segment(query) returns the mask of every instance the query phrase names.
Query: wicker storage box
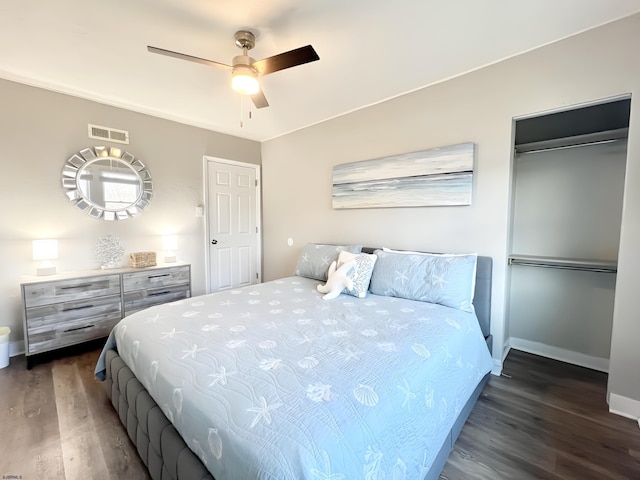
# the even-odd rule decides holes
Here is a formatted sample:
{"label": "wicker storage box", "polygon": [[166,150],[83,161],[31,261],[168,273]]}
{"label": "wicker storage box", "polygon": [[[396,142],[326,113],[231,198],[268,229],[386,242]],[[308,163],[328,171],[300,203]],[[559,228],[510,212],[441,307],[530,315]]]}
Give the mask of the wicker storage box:
{"label": "wicker storage box", "polygon": [[130,267],[147,267],[156,265],[156,252],[135,252],[130,254]]}

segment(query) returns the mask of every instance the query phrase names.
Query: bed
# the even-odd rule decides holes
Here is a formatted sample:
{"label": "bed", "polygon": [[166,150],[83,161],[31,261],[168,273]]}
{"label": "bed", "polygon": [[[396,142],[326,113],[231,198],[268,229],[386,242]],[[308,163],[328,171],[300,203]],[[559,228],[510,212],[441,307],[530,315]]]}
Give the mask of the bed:
{"label": "bed", "polygon": [[[475,257],[469,308],[459,308],[400,296],[416,296],[398,263],[411,266],[424,260],[405,253],[356,248],[353,253],[360,259],[371,260],[373,251],[377,254],[363,298],[344,294],[332,300],[323,300],[316,287],[321,281],[304,268],[304,251],[299,260],[295,276],[153,307],[123,319],[112,331],[96,367],[96,377],[104,379],[108,396],[153,479],[277,480],[294,479],[437,479],[452,446],[488,378],[491,367],[489,321],[491,289],[491,258]],[[440,286],[455,278],[432,272]],[[322,255],[322,272],[326,269],[326,255]]]}

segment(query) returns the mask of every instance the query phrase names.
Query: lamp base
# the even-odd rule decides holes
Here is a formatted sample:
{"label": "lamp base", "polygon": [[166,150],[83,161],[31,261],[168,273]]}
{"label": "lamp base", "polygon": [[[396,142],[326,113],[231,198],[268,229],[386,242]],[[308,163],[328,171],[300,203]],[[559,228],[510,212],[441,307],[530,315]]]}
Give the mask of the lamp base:
{"label": "lamp base", "polygon": [[37,267],[36,272],[37,276],[43,276],[52,275],[56,274],[56,269],[55,265],[42,265]]}
{"label": "lamp base", "polygon": [[176,255],[165,255],[164,258],[164,263],[173,263],[177,261]]}

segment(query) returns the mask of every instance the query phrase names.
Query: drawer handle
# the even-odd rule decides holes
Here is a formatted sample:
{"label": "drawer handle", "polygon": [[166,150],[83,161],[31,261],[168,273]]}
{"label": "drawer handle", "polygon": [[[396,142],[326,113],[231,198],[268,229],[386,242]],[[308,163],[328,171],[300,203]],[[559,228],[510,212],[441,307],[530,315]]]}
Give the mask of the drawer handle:
{"label": "drawer handle", "polygon": [[160,278],[161,277],[167,277],[171,275],[168,273],[164,274],[161,274],[148,276],[148,279]]}
{"label": "drawer handle", "polygon": [[83,288],[90,287],[94,284],[91,283],[85,283],[87,284],[82,284],[71,286],[63,286],[59,288],[63,290],[70,289]]}
{"label": "drawer handle", "polygon": [[88,325],[80,327],[72,328],[63,331],[63,333],[65,333],[91,328],[95,326],[93,325]]}
{"label": "drawer handle", "polygon": [[147,296],[157,296],[164,295],[172,293],[170,290],[166,290],[168,291],[154,292],[156,293],[151,293]]}
{"label": "drawer handle", "polygon": [[64,312],[78,310],[86,309],[94,307],[93,303],[89,305],[86,305],[75,307],[66,308],[62,310]]}

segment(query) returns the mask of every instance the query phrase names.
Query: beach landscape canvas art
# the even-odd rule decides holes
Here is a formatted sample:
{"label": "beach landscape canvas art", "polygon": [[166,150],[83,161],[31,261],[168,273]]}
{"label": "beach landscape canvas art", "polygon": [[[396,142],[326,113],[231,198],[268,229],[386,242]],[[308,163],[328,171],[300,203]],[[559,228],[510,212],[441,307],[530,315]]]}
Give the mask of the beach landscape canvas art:
{"label": "beach landscape canvas art", "polygon": [[466,143],[376,159],[337,165],[333,167],[333,209],[366,208],[471,205],[474,152],[474,143]]}

